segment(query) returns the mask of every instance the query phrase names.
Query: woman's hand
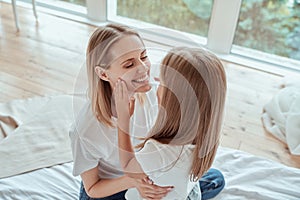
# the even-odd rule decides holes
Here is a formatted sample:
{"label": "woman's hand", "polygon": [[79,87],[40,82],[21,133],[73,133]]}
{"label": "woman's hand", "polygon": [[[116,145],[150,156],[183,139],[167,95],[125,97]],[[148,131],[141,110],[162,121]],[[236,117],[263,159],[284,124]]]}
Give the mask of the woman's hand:
{"label": "woman's hand", "polygon": [[159,200],[166,196],[173,188],[173,186],[163,186],[165,187],[159,186],[154,184],[152,180],[151,180],[147,177],[148,178],[140,179],[135,179],[136,184],[135,186],[139,192],[139,193],[143,199],[152,200]]}
{"label": "woman's hand", "polygon": [[119,79],[116,84],[114,91],[115,99],[116,109],[118,120],[118,127],[122,129],[124,132],[128,133],[129,129],[129,123],[130,117],[133,113],[134,109],[134,105],[135,101],[133,97],[131,98],[129,97],[128,90],[124,81],[120,79]]}

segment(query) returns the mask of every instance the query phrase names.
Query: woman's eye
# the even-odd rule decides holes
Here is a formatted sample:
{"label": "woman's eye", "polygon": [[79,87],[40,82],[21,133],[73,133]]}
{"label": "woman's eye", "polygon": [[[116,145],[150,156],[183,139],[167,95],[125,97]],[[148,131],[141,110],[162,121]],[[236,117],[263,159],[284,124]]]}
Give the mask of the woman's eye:
{"label": "woman's eye", "polygon": [[144,60],[148,58],[148,57],[149,56],[145,55],[140,58],[143,60]]}
{"label": "woman's eye", "polygon": [[133,66],[133,63],[128,63],[130,64],[127,64],[123,67],[128,68],[129,68]]}

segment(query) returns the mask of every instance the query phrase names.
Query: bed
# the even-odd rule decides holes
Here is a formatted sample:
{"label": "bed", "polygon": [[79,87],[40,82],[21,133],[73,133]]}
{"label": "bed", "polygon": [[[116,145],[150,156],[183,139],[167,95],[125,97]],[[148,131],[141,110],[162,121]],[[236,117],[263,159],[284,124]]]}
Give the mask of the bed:
{"label": "bed", "polygon": [[[8,200],[25,199],[49,199],[53,200],[58,199],[71,200],[78,199],[78,195],[80,184],[80,177],[73,177],[72,172],[72,158],[69,144],[68,129],[77,114],[73,111],[83,102],[82,96],[78,97],[71,95],[60,95],[49,97],[40,97],[24,100],[17,100],[0,105],[0,110],[2,137],[0,140],[0,199]],[[223,147],[219,147],[213,167],[222,171],[226,180],[226,185],[223,191],[214,199],[239,200],[272,200],[300,200],[300,169],[290,167],[240,151]]]}

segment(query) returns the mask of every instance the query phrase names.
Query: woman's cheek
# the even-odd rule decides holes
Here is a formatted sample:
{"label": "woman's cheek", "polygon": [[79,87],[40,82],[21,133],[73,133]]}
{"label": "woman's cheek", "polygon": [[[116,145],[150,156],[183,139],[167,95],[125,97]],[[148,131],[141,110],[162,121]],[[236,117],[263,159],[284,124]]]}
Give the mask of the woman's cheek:
{"label": "woman's cheek", "polygon": [[134,88],[134,86],[132,82],[134,75],[136,72],[136,70],[134,69],[132,69],[122,75],[120,78],[124,81],[125,81],[127,88],[129,92],[134,92],[136,88]]}
{"label": "woman's cheek", "polygon": [[129,92],[134,92],[136,88],[134,88],[134,84],[133,86],[131,79],[130,80],[126,79],[128,80],[124,80],[126,84],[128,91]]}

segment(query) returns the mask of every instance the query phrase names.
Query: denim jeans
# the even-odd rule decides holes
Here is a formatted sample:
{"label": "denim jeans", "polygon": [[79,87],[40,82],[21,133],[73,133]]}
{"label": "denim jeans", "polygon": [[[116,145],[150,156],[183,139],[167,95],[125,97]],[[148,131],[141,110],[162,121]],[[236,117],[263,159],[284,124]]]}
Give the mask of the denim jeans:
{"label": "denim jeans", "polygon": [[81,181],[81,186],[80,191],[79,200],[126,200],[125,198],[125,194],[127,190],[125,190],[110,196],[101,198],[92,198],[88,196],[85,190],[82,182]]}
{"label": "denim jeans", "polygon": [[217,169],[211,168],[201,177],[199,181],[202,199],[203,200],[205,200],[213,198],[219,194],[223,189],[225,185],[225,180],[223,174],[218,170]]}
{"label": "denim jeans", "polygon": [[[201,194],[202,200],[205,200],[213,198],[221,192],[225,185],[225,180],[222,174],[219,170],[211,168],[211,169],[207,170],[209,171],[203,175],[199,181],[200,188],[201,190]],[[110,196],[102,198],[90,198],[87,194],[84,188],[82,183],[81,182],[80,195],[79,200],[126,200],[125,198],[125,194],[127,190],[125,190]],[[190,193],[187,199],[188,200],[195,200],[200,199],[196,188],[194,188]]]}

